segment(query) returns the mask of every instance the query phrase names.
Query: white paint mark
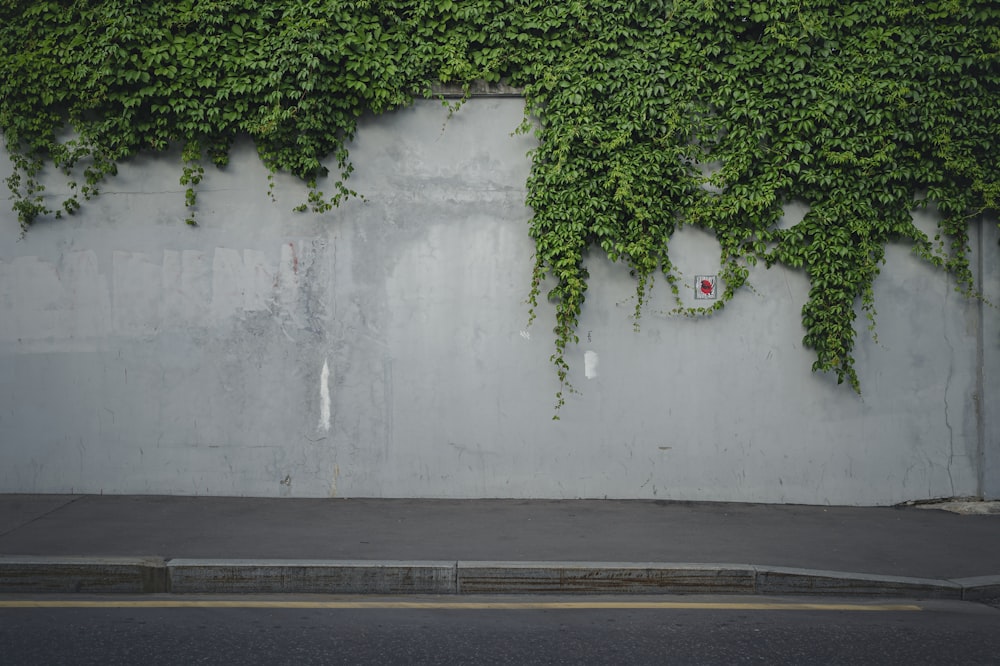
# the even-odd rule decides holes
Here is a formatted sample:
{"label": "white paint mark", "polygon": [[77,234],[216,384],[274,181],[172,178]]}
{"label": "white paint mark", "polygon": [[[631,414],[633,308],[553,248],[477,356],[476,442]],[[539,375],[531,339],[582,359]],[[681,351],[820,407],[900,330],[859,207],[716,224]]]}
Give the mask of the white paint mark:
{"label": "white paint mark", "polygon": [[521,330],[520,333],[521,337],[527,340],[530,340],[531,336],[529,331],[525,330]]}
{"label": "white paint mark", "polygon": [[325,431],[329,431],[330,425],[330,397],[329,384],[330,372],[328,363],[325,358],[321,373],[320,390],[320,408],[321,412],[319,424],[319,428]]}
{"label": "white paint mark", "polygon": [[585,375],[587,379],[592,379],[598,376],[598,372],[599,358],[596,352],[589,350],[585,352],[584,357]]}

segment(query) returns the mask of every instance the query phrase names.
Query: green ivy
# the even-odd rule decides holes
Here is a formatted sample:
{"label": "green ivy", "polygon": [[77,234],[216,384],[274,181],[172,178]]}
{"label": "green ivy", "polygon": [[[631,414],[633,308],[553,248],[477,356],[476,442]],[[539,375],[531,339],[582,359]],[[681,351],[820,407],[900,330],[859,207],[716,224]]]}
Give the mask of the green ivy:
{"label": "green ivy", "polygon": [[[562,390],[571,390],[565,352],[574,342],[588,283],[584,257],[592,247],[627,265],[637,279],[637,320],[652,279],[661,274],[675,293],[678,314],[699,315],[719,309],[746,283],[752,264],[777,264],[804,269],[812,285],[802,313],[806,344],[817,352],[814,366],[859,389],[853,356],[858,308],[874,321],[873,285],[890,240],[910,241],[918,254],[954,275],[961,291],[973,293],[967,232],[971,221],[1000,209],[1000,6],[993,0],[680,0],[668,1],[432,0],[142,0],[7,0],[0,9],[0,127],[15,168],[9,183],[19,221],[25,228],[40,216],[75,212],[130,156],[181,147],[181,180],[193,223],[204,162],[224,166],[234,138],[249,134],[268,168],[298,175],[310,188],[303,207],[325,212],[353,193],[346,185],[351,169],[346,148],[360,115],[383,113],[430,94],[432,82],[506,81],[525,90],[526,129],[539,137],[528,186],[530,232],[537,248],[530,296],[534,311],[545,283],[556,310],[554,362]],[[672,234],[683,224],[711,230],[721,243],[723,293],[711,309],[684,308],[668,250]],[[39,180],[47,164],[66,173],[72,193],[53,210]],[[942,213],[938,234],[931,239],[913,225],[912,211],[929,205]],[[779,226],[786,203],[807,204],[805,219],[789,228]],[[337,164],[330,194],[320,190],[330,159]]]}

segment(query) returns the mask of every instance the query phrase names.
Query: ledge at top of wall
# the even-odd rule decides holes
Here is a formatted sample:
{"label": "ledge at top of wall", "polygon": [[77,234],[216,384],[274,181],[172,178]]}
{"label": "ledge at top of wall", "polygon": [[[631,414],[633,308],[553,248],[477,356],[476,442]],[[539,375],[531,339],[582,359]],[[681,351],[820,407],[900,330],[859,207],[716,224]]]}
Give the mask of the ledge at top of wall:
{"label": "ledge at top of wall", "polygon": [[[523,88],[511,86],[503,82],[489,82],[481,80],[476,80],[469,85],[469,97],[523,97]],[[449,83],[434,83],[431,88],[432,95],[448,98],[461,98],[467,96],[463,84]]]}

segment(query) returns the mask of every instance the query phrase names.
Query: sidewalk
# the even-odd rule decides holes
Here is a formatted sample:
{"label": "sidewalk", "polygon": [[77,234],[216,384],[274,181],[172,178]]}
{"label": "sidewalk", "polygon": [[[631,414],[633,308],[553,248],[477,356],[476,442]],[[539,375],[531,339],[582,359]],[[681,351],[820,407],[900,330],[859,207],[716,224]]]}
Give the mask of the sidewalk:
{"label": "sidewalk", "polygon": [[932,508],[873,508],[646,501],[295,499],[64,495],[0,495],[0,592],[158,592],[491,593],[569,592],[628,593],[713,593],[887,595],[970,599],[1000,597],[1000,514],[962,515]]}

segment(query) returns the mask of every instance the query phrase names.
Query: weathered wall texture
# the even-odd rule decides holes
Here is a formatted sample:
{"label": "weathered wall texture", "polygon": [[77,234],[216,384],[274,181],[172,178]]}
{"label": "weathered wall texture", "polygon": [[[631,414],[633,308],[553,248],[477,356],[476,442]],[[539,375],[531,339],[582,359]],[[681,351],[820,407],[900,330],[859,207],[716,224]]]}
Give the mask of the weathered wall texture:
{"label": "weathered wall texture", "polygon": [[[752,284],[721,315],[698,321],[667,317],[666,287],[658,283],[638,333],[632,330],[633,285],[626,270],[594,255],[579,347],[569,352],[578,393],[569,396],[560,421],[552,421],[556,377],[551,364],[553,316],[547,304],[530,330],[526,303],[533,249],[523,197],[532,139],[512,134],[522,115],[520,99],[474,99],[452,118],[434,101],[363,124],[351,153],[358,168],[351,185],[366,197],[323,216],[290,212],[306,195],[299,184],[278,176],[275,204],[266,195],[266,173],[248,145],[240,146],[228,170],[208,173],[199,200],[200,228],[187,228],[177,160],[144,160],[128,165],[78,217],[35,225],[22,240],[8,204],[0,208],[0,492],[88,492],[283,496],[492,497],[602,497],[885,505],[918,498],[1000,494],[1000,421],[993,407],[1000,392],[1000,319],[995,309],[955,295],[947,278],[895,246],[877,284],[878,342],[863,333],[856,348],[864,395],[810,372],[812,352],[802,348],[799,312],[808,291],[803,274],[779,268],[755,270]],[[718,271],[717,244],[708,234],[687,228],[675,236],[673,256],[688,280]],[[995,223],[982,226],[984,288],[1000,303]],[[790,207],[789,224],[803,212]]]}

